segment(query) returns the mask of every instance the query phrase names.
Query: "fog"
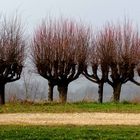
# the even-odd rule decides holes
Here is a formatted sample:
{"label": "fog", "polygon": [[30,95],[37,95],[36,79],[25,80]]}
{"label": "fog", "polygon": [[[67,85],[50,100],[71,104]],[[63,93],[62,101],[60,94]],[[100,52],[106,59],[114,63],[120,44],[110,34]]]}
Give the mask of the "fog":
{"label": "fog", "polygon": [[[76,20],[81,21],[88,25],[92,25],[95,30],[102,27],[107,21],[115,22],[122,21],[126,18],[129,18],[132,22],[138,26],[140,26],[140,15],[139,17],[140,10],[139,6],[140,2],[139,0],[116,0],[118,1],[112,0],[55,0],[0,0],[0,10],[1,14],[6,14],[8,17],[16,13],[20,16],[25,27],[25,32],[29,38],[31,37],[34,29],[40,22],[44,18],[50,17],[55,18],[63,17],[66,18],[72,18]],[[47,100],[47,92],[48,88],[47,85],[47,81],[38,75],[38,76],[28,69],[26,68],[25,72],[20,80],[6,85],[6,96],[7,100],[14,100],[15,98],[22,99],[26,99],[26,98],[34,100],[41,100],[39,99]],[[82,76],[73,82],[69,85],[68,96],[68,101],[91,100],[97,100],[98,94],[97,95],[98,89],[97,85],[87,80]],[[122,88],[121,100],[132,100],[138,98],[140,95],[140,88],[128,82]],[[110,101],[112,94],[112,89],[109,85],[105,84],[104,91],[104,101]],[[58,100],[58,95],[57,88],[55,88],[55,100]]]}
{"label": "fog", "polygon": [[[6,100],[9,101],[13,101],[17,100],[24,101],[22,100],[39,101],[47,101],[47,96],[48,88],[47,84],[48,84],[47,80],[36,74],[32,73],[33,74],[25,73],[25,75],[22,75],[21,79],[13,83],[7,84],[6,87]],[[68,89],[68,102],[83,101],[97,101],[98,99],[98,88],[97,84],[91,82],[81,75],[78,79],[70,83]],[[139,101],[140,93],[140,87],[137,86],[132,84],[133,83],[128,82],[128,83],[123,85],[122,88],[121,95],[121,99],[119,100],[124,101],[128,100],[131,101]],[[104,89],[104,102],[113,100],[112,99],[112,87],[107,84],[105,84]],[[54,101],[58,101],[58,94],[57,87],[55,87],[54,90]]]}

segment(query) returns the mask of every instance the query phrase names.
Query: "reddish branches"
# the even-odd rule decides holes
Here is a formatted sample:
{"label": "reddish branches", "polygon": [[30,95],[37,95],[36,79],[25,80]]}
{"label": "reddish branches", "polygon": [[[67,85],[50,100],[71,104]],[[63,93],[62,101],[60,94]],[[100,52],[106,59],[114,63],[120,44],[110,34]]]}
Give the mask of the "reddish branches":
{"label": "reddish branches", "polygon": [[140,41],[139,36],[137,31],[133,29],[132,25],[128,22],[127,22],[122,26],[119,25],[115,26],[114,25],[105,27],[105,29],[100,32],[99,37],[99,43],[101,55],[101,60],[106,60],[108,67],[109,65],[110,72],[110,76],[107,80],[107,81],[113,88],[114,101],[119,101],[120,97],[121,88],[122,84],[126,83],[128,81],[134,81],[134,78],[135,70],[139,62],[139,60],[138,55],[139,57]]}
{"label": "reddish branches", "polygon": [[13,19],[11,20],[6,19],[8,18],[4,18],[4,20],[2,20],[0,27],[0,104],[4,104],[5,103],[4,94],[4,88],[6,83],[8,82],[12,82],[17,80],[21,78],[20,77],[23,65],[24,57],[24,50],[25,42],[23,38],[23,34],[21,25],[17,18],[18,17],[13,17]]}
{"label": "reddish branches", "polygon": [[61,103],[66,101],[68,84],[79,77],[83,70],[85,58],[86,58],[86,51],[89,44],[90,37],[89,30],[85,26],[77,24],[72,21],[68,20],[59,20],[57,21],[50,21],[46,24],[44,21],[41,26],[36,30],[33,43],[32,42],[33,53],[34,63],[37,69],[39,74],[48,80],[50,85],[58,85],[58,89]]}

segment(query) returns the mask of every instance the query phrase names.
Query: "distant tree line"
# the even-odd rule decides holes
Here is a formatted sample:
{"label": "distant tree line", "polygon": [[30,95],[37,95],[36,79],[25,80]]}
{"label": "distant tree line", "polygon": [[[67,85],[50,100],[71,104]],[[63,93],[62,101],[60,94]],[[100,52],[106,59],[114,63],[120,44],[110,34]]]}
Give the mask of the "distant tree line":
{"label": "distant tree line", "polygon": [[[119,102],[120,98],[121,89],[122,85],[129,81],[139,86],[140,86],[140,82],[136,80],[136,77],[140,76],[140,37],[138,31],[130,22],[125,20],[123,24],[113,24],[109,23],[97,32],[94,32],[92,28],[87,26],[82,23],[77,22],[73,20],[61,18],[57,20],[43,20],[39,26],[35,29],[30,45],[32,61],[38,74],[48,80],[48,101],[53,101],[53,89],[56,85],[59,93],[59,98],[60,102],[65,103],[67,100],[68,84],[77,79],[81,74],[94,83],[98,84],[98,90],[99,98],[98,100],[101,104],[103,101],[103,94],[104,84],[107,83],[113,88],[113,98],[114,102]],[[20,79],[21,73],[24,66],[25,56],[25,51],[26,41],[23,32],[23,28],[17,17],[10,18],[12,19],[4,18],[0,23],[0,104],[5,104],[5,95],[4,88],[6,83],[15,81]]]}

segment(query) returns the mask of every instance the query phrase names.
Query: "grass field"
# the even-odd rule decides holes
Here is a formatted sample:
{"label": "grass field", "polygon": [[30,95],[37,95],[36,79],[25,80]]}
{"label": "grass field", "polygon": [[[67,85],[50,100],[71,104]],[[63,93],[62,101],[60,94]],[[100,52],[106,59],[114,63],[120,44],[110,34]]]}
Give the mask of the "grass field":
{"label": "grass field", "polygon": [[64,104],[56,103],[11,103],[1,106],[0,107],[0,113],[18,113],[25,112],[29,113],[40,112],[59,113],[70,112],[117,112],[134,113],[140,113],[140,104],[126,103],[128,102],[120,103],[105,103],[101,104],[89,102],[80,102],[76,103],[68,103]]}
{"label": "grass field", "polygon": [[[92,140],[96,139],[101,140],[140,140],[140,126],[95,126],[75,126],[71,125],[57,126],[52,126],[20,125],[0,125],[0,140],[41,140],[45,139],[49,140],[56,140],[54,139],[60,140],[64,139],[71,140],[87,140],[91,139]],[[69,103],[65,104],[55,103],[8,103],[0,107],[0,113],[22,113],[22,112],[26,113],[45,112],[54,113],[75,112],[123,112],[136,113],[140,113],[140,104],[134,104],[125,102],[121,103],[105,103],[101,104],[89,102],[79,102],[77,103]]]}
{"label": "grass field", "polygon": [[42,139],[50,140],[48,139],[55,140],[55,139],[60,140],[64,139],[71,140],[83,140],[81,139],[87,140],[91,139],[92,140],[96,139],[101,140],[139,140],[140,138],[140,127],[138,126],[83,126],[85,127],[77,126],[0,126],[0,139],[3,140],[30,140],[44,140]]}

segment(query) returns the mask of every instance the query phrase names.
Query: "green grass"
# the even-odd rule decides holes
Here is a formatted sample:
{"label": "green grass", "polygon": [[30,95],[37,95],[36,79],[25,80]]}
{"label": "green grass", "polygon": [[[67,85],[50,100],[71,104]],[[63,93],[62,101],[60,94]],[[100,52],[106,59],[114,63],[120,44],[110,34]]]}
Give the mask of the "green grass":
{"label": "green grass", "polygon": [[0,126],[0,139],[3,140],[50,140],[60,140],[64,139],[71,140],[92,140],[96,139],[101,140],[140,140],[140,126],[14,126],[10,125],[12,126]]}
{"label": "green grass", "polygon": [[101,104],[89,102],[79,102],[77,103],[68,103],[64,104],[56,103],[8,103],[2,106],[0,106],[0,113],[16,113],[25,112],[29,113],[40,112],[59,113],[68,112],[121,112],[136,113],[140,113],[140,104],[135,104],[129,103],[123,102],[125,103],[105,103]]}

